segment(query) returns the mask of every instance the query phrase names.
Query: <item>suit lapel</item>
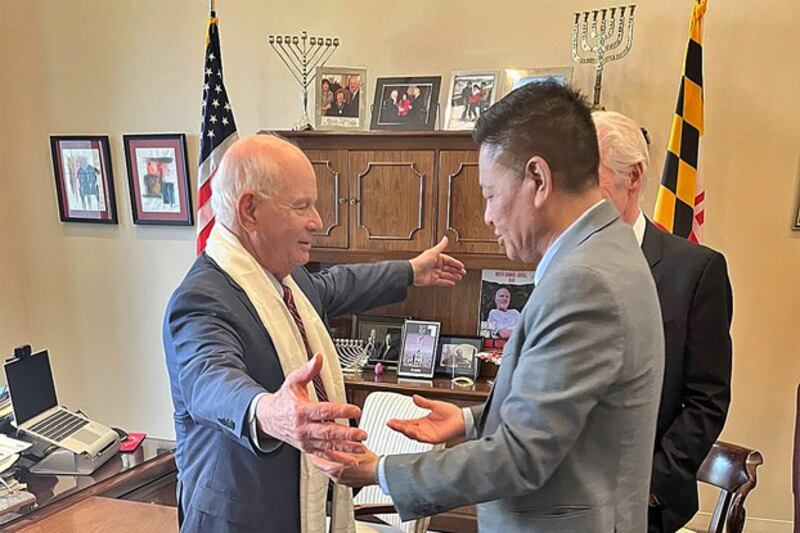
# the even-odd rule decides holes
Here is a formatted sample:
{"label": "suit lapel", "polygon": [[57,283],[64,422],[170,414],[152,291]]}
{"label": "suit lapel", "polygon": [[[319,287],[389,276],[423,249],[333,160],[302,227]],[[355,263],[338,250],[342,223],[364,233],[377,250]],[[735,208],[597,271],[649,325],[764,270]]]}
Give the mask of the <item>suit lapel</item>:
{"label": "suit lapel", "polygon": [[655,226],[649,219],[645,219],[646,225],[642,245],[642,250],[649,265],[651,270],[662,260],[662,231]]}

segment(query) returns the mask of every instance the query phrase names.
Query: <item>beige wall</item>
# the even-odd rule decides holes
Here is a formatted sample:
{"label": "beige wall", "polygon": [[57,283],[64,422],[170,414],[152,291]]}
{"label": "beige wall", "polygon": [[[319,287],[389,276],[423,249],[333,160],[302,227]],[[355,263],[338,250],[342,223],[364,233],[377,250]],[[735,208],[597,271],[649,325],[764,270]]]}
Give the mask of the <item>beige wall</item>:
{"label": "beige wall", "polygon": [[[136,227],[132,225],[120,135],[132,132],[188,132],[191,162],[196,158],[206,4],[203,0],[129,0],[4,0],[0,43],[1,137],[0,256],[0,350],[26,340],[51,349],[63,401],[82,407],[101,420],[158,435],[172,435],[168,386],[160,341],[160,321],[166,301],[193,258],[193,228]],[[798,0],[766,0],[757,2],[711,0],[706,29],[707,134],[702,149],[702,168],[707,180],[707,242],[727,254],[735,293],[735,344],[734,399],[724,439],[759,448],[767,458],[749,505],[750,517],[787,521],[791,515],[790,466],[794,389],[800,379],[800,345],[795,316],[800,304],[800,234],[789,231],[798,188],[800,109],[795,100],[800,81],[800,64],[791,58],[800,44]],[[293,81],[266,44],[266,33],[300,31],[340,35],[343,43],[331,64],[369,67],[370,81],[379,75],[448,73],[453,69],[569,65],[572,11],[602,6],[606,1],[503,0],[476,3],[454,0],[390,2],[361,0],[219,1],[226,79],[240,132],[289,127],[299,117],[299,100]],[[674,104],[691,0],[640,0],[634,49],[624,61],[606,67],[604,104],[639,119],[653,135],[654,172],[645,203],[651,212]],[[59,223],[46,136],[53,133],[110,134],[120,225],[108,227]],[[590,91],[591,68],[576,68],[575,84]],[[776,531],[780,524],[761,520],[752,530]]]}

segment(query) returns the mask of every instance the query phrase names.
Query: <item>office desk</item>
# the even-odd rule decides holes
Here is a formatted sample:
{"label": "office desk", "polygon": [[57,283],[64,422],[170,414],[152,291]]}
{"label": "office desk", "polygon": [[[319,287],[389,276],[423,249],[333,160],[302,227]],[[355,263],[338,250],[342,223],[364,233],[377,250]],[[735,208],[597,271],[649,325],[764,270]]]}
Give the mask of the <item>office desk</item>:
{"label": "office desk", "polygon": [[20,533],[104,533],[108,532],[119,533],[175,533],[178,529],[176,508],[149,503],[144,503],[94,496],[85,499],[20,530]]}
{"label": "office desk", "polygon": [[175,447],[174,441],[147,438],[135,452],[118,454],[89,476],[38,475],[22,472],[18,477],[38,499],[36,507],[26,512],[11,513],[0,516],[0,527],[4,531],[18,531],[93,496],[102,496],[142,502],[152,502],[176,507],[175,491],[176,469],[173,452]]}

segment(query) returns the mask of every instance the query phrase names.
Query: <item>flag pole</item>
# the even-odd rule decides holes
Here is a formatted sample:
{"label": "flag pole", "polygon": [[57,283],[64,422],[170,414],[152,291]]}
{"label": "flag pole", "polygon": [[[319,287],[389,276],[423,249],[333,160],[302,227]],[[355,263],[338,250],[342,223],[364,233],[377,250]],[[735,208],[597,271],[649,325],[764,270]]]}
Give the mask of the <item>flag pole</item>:
{"label": "flag pole", "polygon": [[216,0],[209,0],[209,9],[211,13],[213,13],[215,12],[215,8]]}

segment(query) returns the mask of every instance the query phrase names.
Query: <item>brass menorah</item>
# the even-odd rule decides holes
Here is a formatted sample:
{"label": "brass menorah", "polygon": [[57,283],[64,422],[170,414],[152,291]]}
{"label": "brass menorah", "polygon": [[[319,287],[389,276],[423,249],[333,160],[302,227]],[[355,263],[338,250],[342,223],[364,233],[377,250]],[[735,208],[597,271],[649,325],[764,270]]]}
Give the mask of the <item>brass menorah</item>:
{"label": "brass menorah", "polygon": [[599,109],[603,70],[606,63],[624,58],[630,52],[633,42],[634,18],[635,5],[629,5],[575,13],[572,42],[572,50],[573,58],[578,64],[596,63],[594,94],[594,107]]}
{"label": "brass menorah", "polygon": [[339,39],[331,37],[309,36],[305,30],[298,35],[268,35],[268,42],[300,85],[302,90],[303,114],[299,124],[294,127],[298,130],[304,130],[313,129],[308,112],[308,89],[314,79],[317,66],[323,66],[329,60],[339,45]]}

